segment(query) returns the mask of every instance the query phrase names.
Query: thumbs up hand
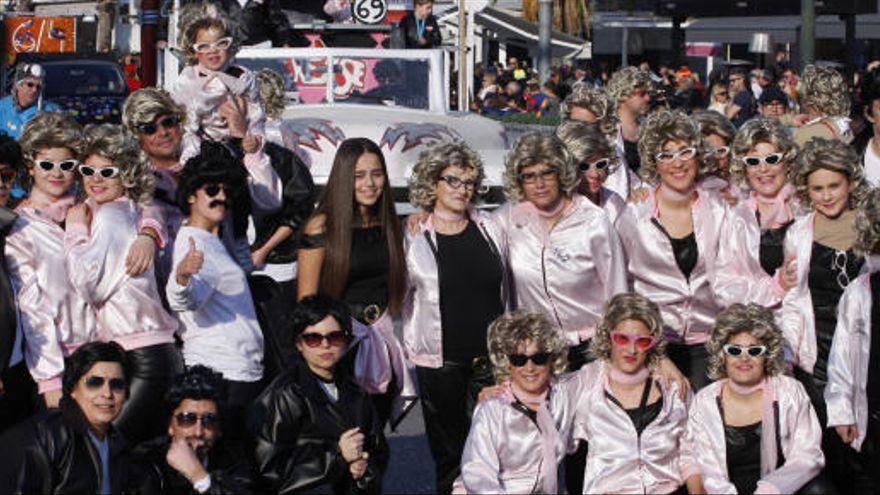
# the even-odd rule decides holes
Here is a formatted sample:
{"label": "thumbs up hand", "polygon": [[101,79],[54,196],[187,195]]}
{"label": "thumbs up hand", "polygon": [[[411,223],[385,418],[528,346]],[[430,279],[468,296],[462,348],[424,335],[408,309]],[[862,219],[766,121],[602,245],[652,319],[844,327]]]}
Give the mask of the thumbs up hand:
{"label": "thumbs up hand", "polygon": [[181,286],[187,286],[191,276],[197,274],[200,270],[204,262],[204,253],[196,248],[195,241],[191,238],[189,240],[189,249],[186,255],[178,265],[176,271],[176,281]]}

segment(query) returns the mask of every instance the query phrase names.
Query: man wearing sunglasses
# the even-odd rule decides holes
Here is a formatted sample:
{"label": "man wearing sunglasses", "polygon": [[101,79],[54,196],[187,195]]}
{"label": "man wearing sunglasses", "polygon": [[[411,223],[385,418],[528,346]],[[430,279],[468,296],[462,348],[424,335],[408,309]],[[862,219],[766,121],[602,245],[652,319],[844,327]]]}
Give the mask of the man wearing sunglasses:
{"label": "man wearing sunglasses", "polygon": [[36,64],[20,64],[15,70],[11,94],[0,100],[0,131],[4,131],[12,137],[18,139],[24,124],[40,111],[55,111],[60,110],[55,104],[41,101],[41,91],[43,84],[43,71],[41,66]]}
{"label": "man wearing sunglasses", "polygon": [[245,456],[228,448],[222,440],[222,424],[218,406],[223,400],[223,377],[206,366],[196,365],[176,377],[167,394],[166,404],[170,412],[168,422],[167,435],[139,446],[135,453],[149,460],[158,493],[168,494],[223,493],[246,494],[252,492],[252,469]]}

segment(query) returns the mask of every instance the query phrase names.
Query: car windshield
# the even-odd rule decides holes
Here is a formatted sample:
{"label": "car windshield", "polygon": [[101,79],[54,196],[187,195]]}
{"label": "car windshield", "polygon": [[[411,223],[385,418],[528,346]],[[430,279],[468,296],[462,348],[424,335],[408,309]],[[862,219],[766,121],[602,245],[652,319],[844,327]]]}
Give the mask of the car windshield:
{"label": "car windshield", "polygon": [[[429,108],[431,63],[428,59],[406,59],[385,55],[380,57],[358,56],[301,56],[272,58],[266,57],[252,58],[240,56],[235,61],[255,72],[267,68],[282,75],[285,82],[285,92],[290,102],[315,104],[332,102],[336,104],[364,104],[390,106],[425,110]],[[330,69],[332,65],[332,78]]]}
{"label": "car windshield", "polygon": [[86,64],[71,62],[63,64],[45,64],[45,83],[44,95],[48,97],[71,96],[125,96],[126,87],[120,71],[111,64]]}

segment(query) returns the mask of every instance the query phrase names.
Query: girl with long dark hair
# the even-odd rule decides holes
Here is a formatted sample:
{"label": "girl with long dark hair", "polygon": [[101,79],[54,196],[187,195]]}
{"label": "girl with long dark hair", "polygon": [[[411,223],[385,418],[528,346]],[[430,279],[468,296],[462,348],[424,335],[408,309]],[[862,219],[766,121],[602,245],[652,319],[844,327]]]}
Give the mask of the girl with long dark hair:
{"label": "girl with long dark hair", "polygon": [[[354,319],[353,333],[359,348],[354,359],[355,373],[359,382],[370,393],[383,396],[377,403],[381,419],[388,420],[393,415],[395,419],[402,417],[404,403],[415,396],[414,380],[405,364],[402,347],[393,332],[392,318],[401,312],[406,286],[406,264],[403,252],[403,235],[395,208],[384,157],[377,144],[367,138],[352,138],[344,141],[339,146],[327,185],[315,212],[303,229],[301,248],[298,254],[298,273],[297,290],[299,299],[320,292],[335,296],[347,303]],[[395,396],[402,401],[392,401]]]}

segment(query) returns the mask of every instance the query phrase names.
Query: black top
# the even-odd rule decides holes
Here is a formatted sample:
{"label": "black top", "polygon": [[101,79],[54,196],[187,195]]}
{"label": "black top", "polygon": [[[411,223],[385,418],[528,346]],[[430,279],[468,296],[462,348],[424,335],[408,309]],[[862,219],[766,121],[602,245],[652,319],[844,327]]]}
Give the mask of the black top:
{"label": "black top", "polygon": [[638,142],[633,142],[623,139],[625,157],[628,167],[632,170],[636,172],[640,169],[640,158],[638,150]]}
{"label": "black top", "polygon": [[817,343],[817,358],[813,373],[813,379],[822,390],[827,382],[827,364],[837,320],[837,307],[841,296],[849,281],[856,278],[864,261],[863,257],[855,255],[852,249],[845,252],[814,242],[811,256],[808,283],[811,293],[814,314]]}
{"label": "black top", "polygon": [[652,218],[652,220],[670,240],[676,262],[683,276],[688,280],[698,261],[699,255],[698,247],[694,232],[683,238],[672,238],[664,227],[657,218]]}
{"label": "black top", "polygon": [[[787,230],[793,222],[793,220],[777,228],[763,229],[761,232],[759,251],[759,257],[761,265],[765,272],[769,275],[774,276],[776,272],[782,265],[784,261],[784,242]],[[760,216],[756,211],[756,215],[760,225]]]}
{"label": "black top", "polygon": [[[207,494],[212,495],[232,495],[253,493],[253,485],[254,469],[248,460],[226,446],[221,438],[210,450],[204,460],[205,466],[211,477],[211,486]],[[170,438],[167,435],[142,443],[132,452],[137,462],[143,462],[156,489],[153,493],[162,494],[187,494],[194,495],[198,493],[183,475],[167,463],[166,457],[170,444]]]}
{"label": "black top", "polygon": [[753,424],[744,426],[730,426],[725,424],[726,453],[728,476],[739,494],[750,494],[754,492],[761,477],[761,439],[762,423],[758,422]]}
{"label": "black top", "polygon": [[[350,307],[353,317],[360,319],[361,314],[366,307],[373,304],[377,305],[382,309],[386,308],[388,299],[388,277],[390,262],[384,234],[381,226],[364,228],[356,228],[352,230],[352,240],[349,258],[349,272],[345,291],[342,298]],[[307,249],[322,247],[326,247],[326,239],[324,233],[315,235],[303,235],[300,241],[300,247]]]}
{"label": "black top", "polygon": [[499,258],[473,222],[469,221],[466,227],[461,233],[454,235],[436,234],[438,254],[441,323],[444,361],[469,362],[474,358],[487,355],[487,326],[504,311],[501,295],[502,279],[502,269]]}
{"label": "black top", "polygon": [[623,409],[630,418],[636,431],[639,437],[651,422],[652,423],[658,417],[663,405],[663,400],[662,395],[658,400],[651,404],[647,404],[651,389],[654,383],[653,379],[647,379],[645,383],[639,406],[635,408],[628,409],[623,407],[616,397],[606,391],[606,397]]}
{"label": "black top", "polygon": [[740,110],[737,114],[731,121],[737,128],[754,116],[756,109],[756,105],[754,97],[750,91],[744,89],[736,94],[733,100],[733,104],[739,106]]}
{"label": "black top", "polygon": [[[870,278],[871,296],[872,298],[870,338],[870,350],[867,383],[867,394],[869,415],[873,417],[880,414],[880,272],[874,272]],[[876,421],[868,421],[869,425],[878,423]]]}
{"label": "black top", "polygon": [[419,44],[419,26],[420,22],[416,19],[413,11],[409,11],[406,15],[399,23],[399,27],[402,31],[404,36],[405,48],[410,49],[427,49],[439,47],[442,43],[442,37],[436,17],[432,14],[424,20],[424,32],[420,35],[428,42],[424,45]]}

